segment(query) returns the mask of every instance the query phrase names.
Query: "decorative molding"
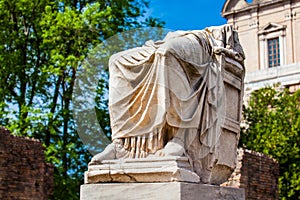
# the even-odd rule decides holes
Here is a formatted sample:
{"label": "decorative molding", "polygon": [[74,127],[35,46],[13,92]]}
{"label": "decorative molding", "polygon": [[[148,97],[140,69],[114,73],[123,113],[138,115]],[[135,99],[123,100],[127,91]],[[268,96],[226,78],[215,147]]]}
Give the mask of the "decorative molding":
{"label": "decorative molding", "polygon": [[296,18],[296,12],[294,11],[290,12],[289,12],[285,14],[285,20],[297,19]]}
{"label": "decorative molding", "polygon": [[251,20],[249,23],[249,27],[254,28],[258,27],[259,25],[259,21],[257,20]]}
{"label": "decorative molding", "polygon": [[265,7],[271,5],[271,4],[280,3],[284,2],[284,0],[254,0],[250,3],[249,3],[245,0],[227,0],[224,4],[222,10],[222,16],[226,18],[230,15],[234,14],[235,13],[239,13],[248,11],[252,9],[255,9]]}
{"label": "decorative molding", "polygon": [[285,25],[281,25],[276,23],[273,23],[271,22],[267,24],[258,31],[259,36],[260,35],[265,34],[263,35],[268,34],[274,32],[282,31],[283,29],[285,32],[286,27]]}

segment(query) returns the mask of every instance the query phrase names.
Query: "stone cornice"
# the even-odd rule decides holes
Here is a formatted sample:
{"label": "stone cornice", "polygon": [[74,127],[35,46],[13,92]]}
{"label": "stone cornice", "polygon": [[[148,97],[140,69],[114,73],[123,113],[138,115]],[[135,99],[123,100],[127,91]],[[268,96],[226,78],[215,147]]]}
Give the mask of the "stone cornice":
{"label": "stone cornice", "polygon": [[228,18],[228,16],[233,15],[237,13],[241,13],[246,12],[250,10],[261,8],[271,5],[273,5],[277,3],[281,3],[286,1],[283,0],[278,0],[262,1],[264,2],[259,1],[251,3],[247,3],[247,6],[246,6],[242,8],[235,9],[233,8],[232,10],[226,11],[227,9],[227,7],[232,0],[227,0],[224,5],[222,11],[222,15],[224,18]]}

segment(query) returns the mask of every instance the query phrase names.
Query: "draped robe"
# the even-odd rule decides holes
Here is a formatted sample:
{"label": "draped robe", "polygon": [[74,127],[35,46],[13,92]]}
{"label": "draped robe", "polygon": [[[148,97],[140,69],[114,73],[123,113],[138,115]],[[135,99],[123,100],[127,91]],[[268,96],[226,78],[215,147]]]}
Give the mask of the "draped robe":
{"label": "draped robe", "polygon": [[139,158],[154,155],[173,139],[178,138],[183,141],[186,151],[186,155],[195,160],[211,155],[205,165],[211,166],[215,161],[216,147],[220,134],[220,129],[224,121],[225,109],[225,98],[224,85],[221,74],[221,63],[215,58],[214,47],[233,48],[235,43],[232,37],[232,27],[224,26],[198,31],[179,31],[168,33],[164,40],[155,42],[149,41],[143,46],[117,53],[110,58],[109,65],[110,74],[109,91],[109,105],[112,133],[112,139],[122,144],[128,153],[126,157]]}

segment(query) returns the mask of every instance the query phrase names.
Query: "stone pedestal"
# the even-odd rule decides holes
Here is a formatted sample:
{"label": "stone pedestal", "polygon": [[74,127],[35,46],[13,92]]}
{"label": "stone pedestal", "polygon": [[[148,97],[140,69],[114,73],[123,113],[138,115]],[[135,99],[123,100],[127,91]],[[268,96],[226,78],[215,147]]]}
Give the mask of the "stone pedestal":
{"label": "stone pedestal", "polygon": [[134,182],[170,182],[174,181],[181,182],[186,182],[199,183],[200,179],[198,175],[193,171],[191,166],[187,157],[182,157],[170,156],[168,157],[157,157],[141,159],[130,159],[108,160],[103,161],[101,165],[93,165],[89,166],[88,170],[85,174],[85,183],[96,183],[121,182],[125,183]]}
{"label": "stone pedestal", "polygon": [[80,199],[83,200],[123,200],[158,200],[222,200],[232,199],[237,200],[244,200],[244,190],[236,188],[224,187],[213,185],[201,184],[199,176],[194,172],[187,157],[179,157],[172,156],[168,157],[156,157],[144,159],[130,159],[106,160],[98,165],[90,165],[87,172],[85,174],[85,184],[81,186]]}
{"label": "stone pedestal", "polygon": [[112,183],[90,184],[81,185],[80,200],[147,200],[211,200],[244,200],[245,198],[244,189],[217,186],[193,183],[179,182],[168,182],[162,183]]}

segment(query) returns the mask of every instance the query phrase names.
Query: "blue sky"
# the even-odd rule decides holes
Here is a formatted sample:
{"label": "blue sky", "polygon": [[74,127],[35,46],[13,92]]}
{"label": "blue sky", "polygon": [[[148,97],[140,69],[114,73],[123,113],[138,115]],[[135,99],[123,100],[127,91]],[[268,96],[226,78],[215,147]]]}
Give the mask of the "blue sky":
{"label": "blue sky", "polygon": [[202,29],[208,26],[213,26],[225,24],[226,20],[221,16],[221,11],[225,0],[150,0],[150,8],[149,13],[152,17],[156,17],[166,22],[165,28],[176,30],[197,30]]}

